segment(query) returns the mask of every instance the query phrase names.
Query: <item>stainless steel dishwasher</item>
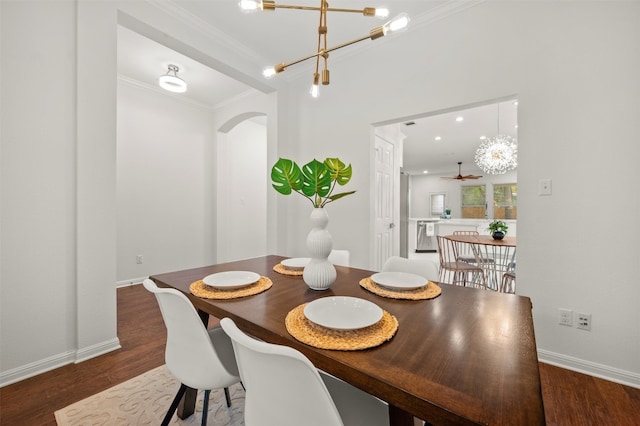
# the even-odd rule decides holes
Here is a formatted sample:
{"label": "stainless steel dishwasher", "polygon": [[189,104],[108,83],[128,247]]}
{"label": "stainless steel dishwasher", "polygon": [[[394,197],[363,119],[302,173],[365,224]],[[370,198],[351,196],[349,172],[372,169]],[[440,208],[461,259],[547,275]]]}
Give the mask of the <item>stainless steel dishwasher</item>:
{"label": "stainless steel dishwasher", "polygon": [[424,220],[422,221],[417,221],[416,249],[415,253],[433,252],[437,252],[437,242],[436,238],[437,232],[437,221],[430,221]]}

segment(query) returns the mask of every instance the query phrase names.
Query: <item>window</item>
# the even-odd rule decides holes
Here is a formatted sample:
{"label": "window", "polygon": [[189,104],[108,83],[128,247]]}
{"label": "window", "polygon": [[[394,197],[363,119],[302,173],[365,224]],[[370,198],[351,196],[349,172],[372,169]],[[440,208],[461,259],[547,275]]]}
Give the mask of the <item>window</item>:
{"label": "window", "polygon": [[497,184],[493,186],[494,213],[493,215],[494,219],[517,219],[517,184],[513,183],[509,184]]}
{"label": "window", "polygon": [[470,185],[461,187],[461,193],[462,199],[461,204],[462,214],[462,218],[486,218],[486,185]]}
{"label": "window", "polygon": [[444,214],[446,195],[446,193],[430,193],[430,212],[432,217],[440,217]]}

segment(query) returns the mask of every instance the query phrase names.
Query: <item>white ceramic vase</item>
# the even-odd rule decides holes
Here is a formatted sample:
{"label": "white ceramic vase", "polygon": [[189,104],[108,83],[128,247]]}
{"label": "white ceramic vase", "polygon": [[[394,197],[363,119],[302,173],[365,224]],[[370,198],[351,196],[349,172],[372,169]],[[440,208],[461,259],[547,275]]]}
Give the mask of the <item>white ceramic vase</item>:
{"label": "white ceramic vase", "polygon": [[310,262],[304,267],[303,278],[304,282],[313,290],[327,290],[336,279],[336,271],[334,265],[327,259],[332,249],[332,237],[326,228],[329,221],[328,215],[325,209],[321,208],[316,208],[311,213],[310,220],[312,228],[307,236],[306,243],[308,251],[311,257]]}

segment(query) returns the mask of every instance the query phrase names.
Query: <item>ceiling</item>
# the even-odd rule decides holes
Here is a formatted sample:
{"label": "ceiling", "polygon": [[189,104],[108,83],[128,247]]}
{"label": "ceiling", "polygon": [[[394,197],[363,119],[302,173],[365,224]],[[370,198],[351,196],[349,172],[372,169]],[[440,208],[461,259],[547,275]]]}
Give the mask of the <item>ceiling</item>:
{"label": "ceiling", "polygon": [[[241,13],[237,0],[165,0],[157,3],[215,35],[233,41],[236,48],[255,58],[265,66],[294,60],[308,55],[316,49],[318,17],[317,12],[293,10],[278,10],[271,12]],[[457,175],[457,161],[463,161],[462,174],[482,174],[473,162],[475,150],[480,142],[480,136],[496,136],[499,127],[501,133],[516,137],[517,108],[513,100],[504,101],[499,105],[500,117],[498,121],[498,104],[468,106],[439,112],[420,112],[400,123],[415,122],[410,126],[401,123],[401,129],[405,136],[403,173],[422,174],[425,169],[431,174]],[[118,30],[118,73],[121,79],[156,90],[162,90],[157,85],[158,76],[167,72],[169,63],[180,67],[178,75],[189,84],[187,93],[170,95],[185,98],[209,107],[219,106],[254,89],[185,55],[170,49],[121,25]],[[330,13],[327,19],[329,45],[335,45],[368,34],[370,30],[385,22],[376,18],[349,13]],[[446,11],[452,1],[396,0],[388,3],[391,17],[405,11],[411,17],[410,30],[412,25],[427,25],[430,18]],[[377,6],[377,1],[331,0],[330,7],[361,9],[366,6]],[[276,78],[291,78],[303,73],[309,73],[314,61],[308,61],[290,68]],[[366,47],[368,40],[331,53],[333,59],[356,49]],[[283,3],[318,7],[319,0],[291,0]],[[261,79],[261,69],[257,69],[255,78]],[[463,122],[454,121],[457,116],[465,117]],[[441,141],[434,140],[440,135]]]}

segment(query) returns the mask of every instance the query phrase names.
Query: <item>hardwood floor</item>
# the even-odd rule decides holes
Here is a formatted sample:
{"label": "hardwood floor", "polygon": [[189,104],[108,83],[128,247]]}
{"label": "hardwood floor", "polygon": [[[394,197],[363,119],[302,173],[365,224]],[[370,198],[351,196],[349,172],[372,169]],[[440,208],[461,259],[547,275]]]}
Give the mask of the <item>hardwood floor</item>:
{"label": "hardwood floor", "polygon": [[[54,411],[127,380],[164,363],[165,328],[154,296],[139,285],[118,289],[118,334],[122,345],[121,349],[81,363],[68,365],[0,389],[0,425],[55,425]],[[547,425],[563,426],[588,426],[592,425],[631,426],[640,425],[640,389],[628,387],[541,363],[540,370]]]}

